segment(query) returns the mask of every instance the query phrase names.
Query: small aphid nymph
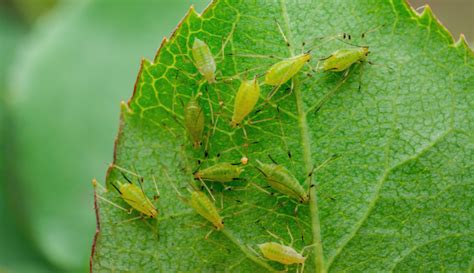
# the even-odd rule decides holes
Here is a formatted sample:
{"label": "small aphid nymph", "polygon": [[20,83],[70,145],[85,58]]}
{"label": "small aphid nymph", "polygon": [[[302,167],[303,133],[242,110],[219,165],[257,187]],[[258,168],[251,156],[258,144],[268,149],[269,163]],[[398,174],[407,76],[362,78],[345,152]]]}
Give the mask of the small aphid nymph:
{"label": "small aphid nymph", "polygon": [[289,197],[293,198],[297,200],[301,203],[307,203],[309,200],[309,196],[307,191],[302,187],[297,179],[292,175],[288,169],[281,165],[275,164],[264,164],[257,160],[258,166],[257,168],[264,176],[269,185],[275,190]]}
{"label": "small aphid nymph", "polygon": [[305,257],[299,253],[294,249],[292,247],[273,242],[269,242],[258,245],[264,257],[270,260],[278,262],[285,265],[300,264],[304,264],[306,257]]}
{"label": "small aphid nymph", "polygon": [[241,123],[241,122],[254,108],[259,98],[260,94],[260,87],[258,83],[256,76],[253,80],[243,81],[242,82],[236,95],[235,100],[234,106],[234,110],[231,123],[232,127],[234,127]]}
{"label": "small aphid nymph", "polygon": [[364,47],[353,48],[349,49],[342,49],[338,50],[333,53],[328,57],[322,60],[320,67],[323,71],[327,71],[340,72],[346,70],[354,64],[358,62],[362,62],[366,60],[370,52],[368,47],[364,46]]}
{"label": "small aphid nymph", "polygon": [[191,197],[187,202],[197,213],[213,224],[216,230],[220,230],[224,228],[224,222],[222,218],[219,214],[217,209],[210,199],[203,192],[199,191],[192,191]]}
{"label": "small aphid nymph", "polygon": [[238,179],[243,169],[237,165],[229,163],[220,163],[201,170],[199,170],[194,173],[194,177],[197,179],[214,182],[230,182]]}
{"label": "small aphid nymph", "polygon": [[195,98],[191,98],[189,102],[185,105],[184,112],[184,124],[186,129],[193,144],[194,148],[199,148],[202,142],[202,137],[204,129],[204,115],[203,111],[198,102]]}
{"label": "small aphid nymph", "polygon": [[112,184],[113,186],[118,192],[124,201],[129,204],[132,208],[152,218],[154,218],[158,215],[158,211],[152,203],[145,194],[143,190],[139,187],[131,182],[125,175],[123,175],[127,182],[128,183],[122,183],[118,181],[118,185]]}
{"label": "small aphid nymph", "polygon": [[274,86],[278,86],[283,84],[293,77],[301,70],[305,63],[309,62],[311,58],[310,52],[302,54],[277,62],[273,65],[267,72],[265,76],[265,84]]}
{"label": "small aphid nymph", "polygon": [[216,83],[216,73],[215,75],[216,68],[216,64],[213,56],[207,44],[201,40],[195,37],[194,43],[192,49],[192,53],[195,64],[198,70],[210,84]]}

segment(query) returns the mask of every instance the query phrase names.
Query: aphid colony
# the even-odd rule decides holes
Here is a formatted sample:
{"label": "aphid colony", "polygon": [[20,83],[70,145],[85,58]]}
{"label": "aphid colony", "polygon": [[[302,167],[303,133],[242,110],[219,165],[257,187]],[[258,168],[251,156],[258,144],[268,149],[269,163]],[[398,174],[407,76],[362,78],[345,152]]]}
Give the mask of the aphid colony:
{"label": "aphid colony", "polygon": [[[283,166],[278,164],[272,159],[273,163],[263,163],[257,160],[253,167],[258,170],[271,189],[301,204],[307,204],[310,200],[309,194],[310,184],[306,189],[290,171]],[[112,184],[123,200],[135,210],[150,218],[158,218],[158,210],[142,189],[143,178],[138,178],[138,186],[129,179],[122,168],[116,167],[120,169],[125,182],[117,181]],[[252,79],[242,80],[234,98],[233,113],[230,123],[232,127],[241,126],[245,118],[252,113],[261,95],[260,89],[259,76],[255,75]],[[181,200],[211,224],[218,231],[225,229],[223,218],[214,203],[202,189],[193,185],[188,189],[190,196],[186,197],[172,184]],[[264,75],[264,84],[274,87],[274,91],[291,79],[311,60],[311,53],[308,52],[278,61],[268,68]],[[228,183],[239,179],[250,159],[244,156],[238,164],[234,163],[222,162],[193,172],[194,180],[203,183]],[[183,124],[192,146],[197,150],[202,146],[205,127],[205,114],[199,103],[199,96],[192,96],[184,107]],[[318,64],[318,70],[323,72],[330,71],[339,72],[348,70],[353,64],[365,61],[369,53],[368,46],[337,50],[329,56],[320,60]],[[209,84],[215,84],[219,81],[216,77],[216,62],[207,43],[195,37],[191,51],[194,63],[198,71]],[[258,245],[263,258],[274,261],[286,266],[294,264],[303,265],[307,258],[290,246],[274,242],[266,242]],[[105,201],[119,208],[124,209],[108,200],[99,196]],[[155,199],[160,196],[155,182],[157,193]],[[273,93],[266,99],[271,99]]]}

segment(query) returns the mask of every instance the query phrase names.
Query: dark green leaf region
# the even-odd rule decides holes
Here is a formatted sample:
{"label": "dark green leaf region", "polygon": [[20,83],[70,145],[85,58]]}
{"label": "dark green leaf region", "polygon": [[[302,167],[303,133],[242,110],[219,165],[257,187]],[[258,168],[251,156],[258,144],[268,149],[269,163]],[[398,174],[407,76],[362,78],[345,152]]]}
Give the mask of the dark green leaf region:
{"label": "dark green leaf region", "polygon": [[[264,257],[257,245],[269,242],[278,242],[292,247],[307,258],[304,265],[288,265],[289,272],[469,272],[473,269],[474,237],[474,137],[474,58],[463,37],[457,43],[426,7],[421,16],[402,0],[280,1],[240,1],[220,0],[213,2],[200,16],[192,8],[169,39],[165,39],[153,61],[143,60],[133,95],[128,103],[122,104],[121,127],[116,143],[114,164],[109,169],[105,189],[97,188],[96,202],[98,229],[90,265],[94,272],[271,272],[285,270],[285,266]],[[258,167],[257,161],[269,164],[274,162],[286,168],[309,194],[309,201],[302,204],[272,189]],[[144,191],[159,211],[157,219],[141,218],[138,211],[127,213],[130,207],[112,186],[124,181],[121,171]],[[276,88],[262,83],[265,73],[273,63],[311,50],[311,60],[294,78]],[[235,95],[242,80],[252,79],[257,75],[261,86],[260,101],[239,126],[231,126]],[[318,62],[340,49],[355,48],[366,45],[370,51],[366,62],[352,64],[347,73],[321,72]],[[194,148],[183,122],[185,105],[193,98],[197,99],[204,114],[205,125],[201,146]],[[229,182],[199,181],[193,177],[193,172],[221,163],[243,163],[240,179]],[[192,47],[196,37],[207,44],[216,63],[216,83],[208,83],[194,65]],[[190,190],[203,190],[224,220],[224,229],[215,230],[212,223],[201,216],[189,204]],[[156,193],[154,180],[160,193],[159,200],[151,199]]]}

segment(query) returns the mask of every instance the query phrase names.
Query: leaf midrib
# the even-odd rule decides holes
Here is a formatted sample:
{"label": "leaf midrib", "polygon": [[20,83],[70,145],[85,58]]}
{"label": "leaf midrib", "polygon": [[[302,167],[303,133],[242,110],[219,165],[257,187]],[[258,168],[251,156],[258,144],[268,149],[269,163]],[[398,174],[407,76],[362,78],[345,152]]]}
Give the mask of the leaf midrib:
{"label": "leaf midrib", "polygon": [[[319,211],[317,201],[316,187],[310,187],[310,201],[309,201],[311,225],[312,239],[312,244],[315,248],[315,252],[313,256],[316,273],[325,273],[324,257],[322,244]],[[302,147],[306,173],[310,173],[312,169],[313,165],[311,154],[311,140],[308,128],[301,90],[299,88],[299,83],[296,76],[293,80],[293,91],[295,95],[298,115],[298,120],[300,131]],[[286,0],[280,0],[281,11],[284,22],[284,26],[290,46],[288,47],[290,55],[293,57],[295,54],[291,46],[293,43],[288,14],[286,7]],[[313,176],[309,176],[308,187],[313,184]]]}

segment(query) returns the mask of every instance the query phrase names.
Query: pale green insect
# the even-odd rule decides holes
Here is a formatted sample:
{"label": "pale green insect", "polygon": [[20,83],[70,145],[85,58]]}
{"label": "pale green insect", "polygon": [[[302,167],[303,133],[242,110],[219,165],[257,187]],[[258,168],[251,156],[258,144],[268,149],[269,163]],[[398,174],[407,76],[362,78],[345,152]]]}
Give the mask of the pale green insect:
{"label": "pale green insect", "polygon": [[207,195],[200,191],[191,191],[191,198],[187,200],[188,205],[192,207],[197,213],[207,220],[213,224],[216,230],[220,230],[224,228],[224,222],[217,209],[211,200],[207,196]]}
{"label": "pale green insect", "polygon": [[201,40],[195,37],[194,43],[192,49],[192,53],[195,64],[198,70],[210,84],[216,83],[216,65],[215,60],[207,44]]}
{"label": "pale green insect", "polygon": [[275,261],[285,265],[300,264],[304,264],[306,257],[299,253],[294,249],[292,247],[273,242],[270,242],[261,244],[258,245],[264,257],[273,261]]}
{"label": "pale green insect", "polygon": [[305,63],[309,62],[311,60],[311,56],[309,52],[302,54],[289,58],[285,59],[276,63],[266,72],[265,77],[265,84],[274,86],[278,86],[283,84],[293,77],[301,70]]}
{"label": "pale green insect", "polygon": [[253,110],[255,106],[258,101],[260,94],[260,87],[256,77],[252,80],[246,80],[242,82],[236,95],[235,100],[234,106],[234,110],[231,122],[232,127],[239,125],[244,118]]}
{"label": "pale green insect", "polygon": [[127,203],[134,209],[152,218],[154,218],[158,215],[158,211],[150,200],[145,194],[142,188],[137,186],[131,182],[129,178],[123,173],[121,174],[128,183],[122,183],[117,180],[118,186],[112,182],[112,186],[117,190],[123,200]]}
{"label": "pale green insect", "polygon": [[212,166],[198,171],[194,173],[194,178],[201,180],[219,182],[230,182],[238,179],[243,170],[244,169],[234,164],[228,163],[219,163]]}
{"label": "pale green insect", "polygon": [[202,142],[202,137],[204,129],[204,115],[203,111],[198,102],[195,98],[191,98],[189,102],[185,105],[184,110],[184,125],[192,142],[194,147],[199,148]]}
{"label": "pale green insect", "polygon": [[368,46],[355,48],[347,49],[342,49],[338,50],[333,53],[328,57],[323,59],[320,68],[324,71],[329,71],[340,72],[346,70],[354,64],[358,62],[364,62],[367,58],[370,52]]}
{"label": "pale green insect", "polygon": [[297,179],[292,175],[288,169],[281,165],[275,164],[264,164],[257,160],[258,167],[257,168],[264,176],[269,185],[275,190],[289,197],[293,198],[297,200],[301,203],[307,203],[309,200],[309,196],[307,191],[302,187]]}

